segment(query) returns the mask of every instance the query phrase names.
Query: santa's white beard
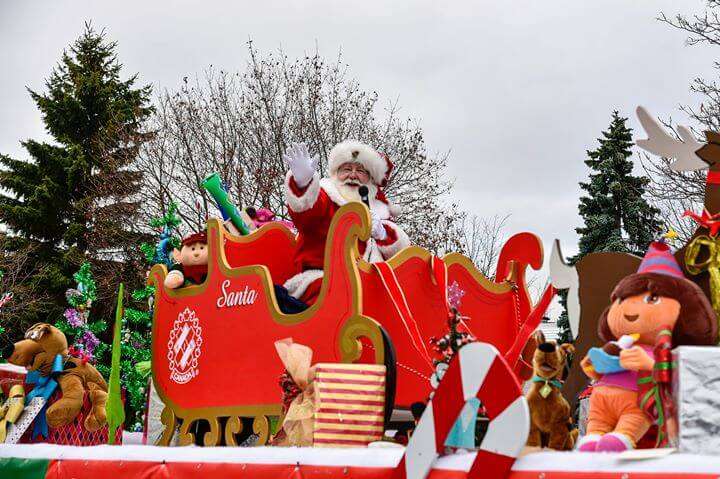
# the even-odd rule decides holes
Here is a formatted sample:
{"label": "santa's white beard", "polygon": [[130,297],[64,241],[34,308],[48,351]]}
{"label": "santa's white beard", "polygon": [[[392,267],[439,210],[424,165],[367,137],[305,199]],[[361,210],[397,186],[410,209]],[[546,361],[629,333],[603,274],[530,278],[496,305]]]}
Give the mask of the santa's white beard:
{"label": "santa's white beard", "polygon": [[[358,190],[363,184],[359,182],[350,180],[341,181],[336,176],[332,176],[332,180],[335,184],[340,194],[348,201],[362,201]],[[375,198],[377,191],[377,186],[371,183],[364,184],[368,189],[368,198],[371,199]]]}

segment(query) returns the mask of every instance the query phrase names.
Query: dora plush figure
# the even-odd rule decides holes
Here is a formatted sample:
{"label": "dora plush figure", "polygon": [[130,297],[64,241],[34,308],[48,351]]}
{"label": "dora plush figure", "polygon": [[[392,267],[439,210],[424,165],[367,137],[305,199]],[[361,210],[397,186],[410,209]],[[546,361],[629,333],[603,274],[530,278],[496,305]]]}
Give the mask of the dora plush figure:
{"label": "dora plush figure", "polygon": [[619,452],[634,448],[637,442],[649,429],[652,423],[639,406],[638,379],[639,374],[652,371],[654,366],[653,347],[660,330],[668,329],[672,331],[673,345],[711,345],[717,343],[718,329],[716,317],[707,298],[697,285],[686,279],[667,245],[661,241],[652,243],[636,274],[628,276],[619,282],[611,296],[612,303],[605,311],[599,320],[599,336],[604,342],[617,341],[622,346],[615,360],[620,364],[614,367],[591,360],[591,353],[582,360],[581,365],[588,376],[596,381],[590,400],[587,433],[578,443],[579,451]]}

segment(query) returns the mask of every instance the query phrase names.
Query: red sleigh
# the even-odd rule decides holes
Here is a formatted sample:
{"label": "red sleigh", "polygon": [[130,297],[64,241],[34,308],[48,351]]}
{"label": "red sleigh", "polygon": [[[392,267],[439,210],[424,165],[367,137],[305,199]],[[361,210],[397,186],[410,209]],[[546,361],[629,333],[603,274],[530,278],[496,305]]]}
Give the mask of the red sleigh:
{"label": "red sleigh", "polygon": [[334,217],[326,246],[324,283],[317,303],[301,314],[289,315],[279,312],[273,288],[294,274],[292,259],[296,241],[291,231],[279,224],[267,225],[247,236],[239,237],[229,234],[218,219],[208,221],[209,268],[205,283],[169,291],[162,284],[168,270],[162,265],[155,265],[148,280],[157,287],[153,327],[153,378],[158,394],[166,406],[161,417],[166,428],[159,443],[167,446],[177,426],[181,444],[195,441],[191,425],[200,419],[208,422],[211,430],[202,437],[205,445],[235,444],[235,436],[242,428],[241,418],[253,418],[253,428],[263,443],[269,435],[269,417],[281,415],[278,379],[283,370],[272,343],[286,337],[313,348],[313,362],[351,362],[360,360],[381,363],[385,360],[384,329],[390,337],[396,357],[397,370],[396,407],[402,408],[426,399],[431,390],[432,363],[426,351],[430,337],[443,335],[447,329],[446,282],[463,291],[461,311],[477,339],[494,345],[512,366],[517,363],[521,350],[554,294],[550,287],[534,307],[525,285],[526,267],[540,268],[543,256],[541,241],[527,232],[514,236],[505,245],[500,256],[495,282],[487,279],[461,254],[451,254],[439,260],[420,247],[409,247],[378,267],[358,259],[357,241],[369,238],[369,214],[361,203],[345,205]]}

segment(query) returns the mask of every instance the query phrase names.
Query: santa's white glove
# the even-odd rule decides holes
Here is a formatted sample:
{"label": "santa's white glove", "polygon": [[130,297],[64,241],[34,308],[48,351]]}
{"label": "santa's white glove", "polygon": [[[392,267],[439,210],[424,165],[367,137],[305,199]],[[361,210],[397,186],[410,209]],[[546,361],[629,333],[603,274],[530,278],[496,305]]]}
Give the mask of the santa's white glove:
{"label": "santa's white glove", "polygon": [[293,143],[282,156],[283,159],[287,164],[298,187],[303,188],[309,184],[313,177],[314,172],[316,171],[319,159],[317,155],[311,157],[307,146],[303,143]]}
{"label": "santa's white glove", "polygon": [[384,241],[387,237],[387,233],[382,222],[375,212],[371,212],[371,221],[372,219],[371,233],[371,237],[379,241]]}

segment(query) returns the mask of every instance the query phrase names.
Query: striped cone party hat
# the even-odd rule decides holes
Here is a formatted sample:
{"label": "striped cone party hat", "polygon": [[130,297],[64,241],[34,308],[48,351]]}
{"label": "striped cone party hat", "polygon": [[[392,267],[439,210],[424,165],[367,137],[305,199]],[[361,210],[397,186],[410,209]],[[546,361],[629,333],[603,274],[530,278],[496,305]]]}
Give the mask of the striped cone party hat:
{"label": "striped cone party hat", "polygon": [[672,276],[678,278],[684,278],[684,275],[678,263],[672,253],[669,246],[662,240],[652,242],[638,269],[638,273],[654,273]]}

